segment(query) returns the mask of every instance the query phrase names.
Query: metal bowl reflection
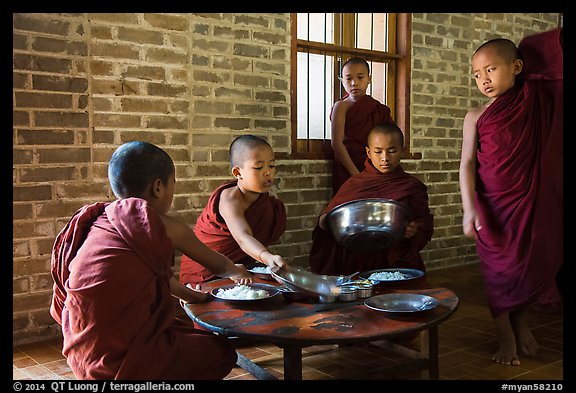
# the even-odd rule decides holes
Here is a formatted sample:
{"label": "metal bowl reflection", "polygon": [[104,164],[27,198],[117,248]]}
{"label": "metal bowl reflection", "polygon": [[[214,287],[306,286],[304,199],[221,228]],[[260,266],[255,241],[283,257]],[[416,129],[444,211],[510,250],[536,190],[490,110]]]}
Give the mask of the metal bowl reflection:
{"label": "metal bowl reflection", "polygon": [[272,270],[272,276],[278,281],[290,288],[296,291],[303,291],[315,295],[338,295],[340,291],[339,283],[337,279],[330,279],[329,276],[323,276],[309,272],[303,268],[296,266],[291,266],[287,269],[276,269]]}
{"label": "metal bowl reflection", "polygon": [[406,205],[395,200],[379,198],[368,198],[347,202],[337,206],[326,215],[326,223],[336,241],[346,248],[357,251],[373,251],[387,248],[402,238],[406,228],[412,217],[411,209]]}

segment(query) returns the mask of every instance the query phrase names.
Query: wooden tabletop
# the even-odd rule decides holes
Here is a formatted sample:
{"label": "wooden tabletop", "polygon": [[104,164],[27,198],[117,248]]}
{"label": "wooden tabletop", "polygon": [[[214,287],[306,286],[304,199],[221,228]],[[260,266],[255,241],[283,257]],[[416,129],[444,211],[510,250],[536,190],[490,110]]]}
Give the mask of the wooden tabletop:
{"label": "wooden tabletop", "polygon": [[[422,294],[434,297],[440,304],[436,307],[426,311],[410,313],[390,313],[371,309],[364,305],[364,298],[349,302],[321,303],[315,298],[297,302],[287,300],[280,294],[271,298],[244,305],[214,298],[205,303],[189,304],[184,306],[187,313],[195,322],[207,329],[228,336],[247,337],[274,343],[282,347],[290,346],[303,347],[314,345],[365,342],[387,339],[412,332],[419,332],[432,326],[436,326],[451,316],[458,306],[459,300],[454,292],[446,288],[427,288],[425,282],[420,281],[409,285],[397,286],[382,286],[375,288],[374,295],[388,293],[411,293]],[[211,289],[231,284],[231,280],[223,279],[204,284],[204,288]],[[257,278],[255,282],[278,285],[275,281],[266,281]]]}

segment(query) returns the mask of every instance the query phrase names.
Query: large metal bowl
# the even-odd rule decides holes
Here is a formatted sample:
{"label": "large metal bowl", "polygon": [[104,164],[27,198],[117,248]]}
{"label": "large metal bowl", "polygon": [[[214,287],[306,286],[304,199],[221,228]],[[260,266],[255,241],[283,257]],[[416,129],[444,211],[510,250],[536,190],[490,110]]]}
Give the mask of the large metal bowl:
{"label": "large metal bowl", "polygon": [[276,280],[292,290],[299,291],[315,295],[338,295],[341,289],[339,285],[341,284],[337,277],[323,276],[308,271],[303,268],[296,266],[289,266],[288,269],[272,269],[271,274]]}
{"label": "large metal bowl", "polygon": [[408,224],[412,219],[412,211],[407,205],[395,200],[379,198],[368,198],[347,202],[337,206],[327,214],[325,221],[336,241],[345,248],[357,251],[373,251],[387,248],[402,238]]}

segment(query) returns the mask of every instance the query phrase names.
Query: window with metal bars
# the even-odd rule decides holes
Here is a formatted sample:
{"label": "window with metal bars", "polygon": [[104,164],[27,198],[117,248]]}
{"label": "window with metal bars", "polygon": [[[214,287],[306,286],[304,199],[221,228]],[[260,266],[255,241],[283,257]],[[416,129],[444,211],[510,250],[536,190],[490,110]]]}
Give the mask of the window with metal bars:
{"label": "window with metal bars", "polygon": [[293,13],[291,17],[292,37],[291,101],[292,157],[316,159],[332,158],[330,113],[333,105],[345,92],[339,78],[343,64],[351,57],[362,57],[368,61],[372,80],[367,93],[390,107],[393,119],[405,133],[405,157],[410,156],[408,124],[410,51],[410,15],[391,13]]}

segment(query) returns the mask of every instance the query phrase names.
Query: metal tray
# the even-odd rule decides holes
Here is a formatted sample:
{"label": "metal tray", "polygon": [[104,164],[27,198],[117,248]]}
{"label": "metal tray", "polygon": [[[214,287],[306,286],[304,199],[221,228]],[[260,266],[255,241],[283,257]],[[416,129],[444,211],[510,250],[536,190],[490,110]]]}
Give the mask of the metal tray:
{"label": "metal tray", "polygon": [[432,309],[440,303],[434,298],[426,295],[407,293],[392,293],[390,294],[384,294],[371,297],[365,300],[364,304],[368,307],[374,310],[395,313],[411,313],[425,311]]}
{"label": "metal tray", "polygon": [[236,286],[237,284],[224,285],[217,288],[212,289],[210,292],[211,295],[216,298],[222,300],[232,303],[241,304],[251,304],[267,300],[279,294],[280,292],[276,286],[268,284],[256,283],[252,283],[247,285],[254,289],[262,289],[269,293],[267,297],[255,299],[231,299],[223,297],[217,295],[219,289],[230,289]]}
{"label": "metal tray", "polygon": [[[367,279],[373,282],[378,284],[393,283],[403,282],[413,280],[422,277],[425,273],[422,271],[417,269],[401,268],[394,268],[390,269],[380,269],[363,272],[358,275],[362,279]],[[381,272],[386,272],[390,273],[399,272],[404,276],[404,279],[398,280],[379,280],[369,279],[370,275],[374,273],[379,273]]]}

